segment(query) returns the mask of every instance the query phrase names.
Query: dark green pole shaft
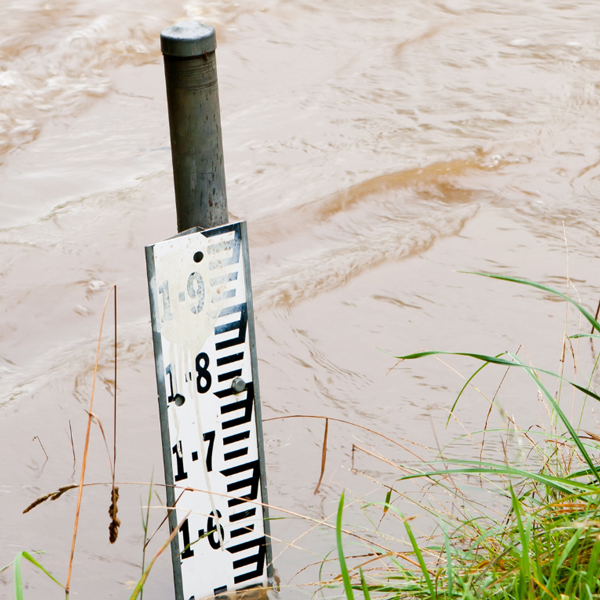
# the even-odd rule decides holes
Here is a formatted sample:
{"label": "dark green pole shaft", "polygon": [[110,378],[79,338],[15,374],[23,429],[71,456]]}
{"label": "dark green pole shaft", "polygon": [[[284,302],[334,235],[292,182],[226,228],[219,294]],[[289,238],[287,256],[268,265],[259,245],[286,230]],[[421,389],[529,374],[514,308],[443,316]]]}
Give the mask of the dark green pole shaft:
{"label": "dark green pole shaft", "polygon": [[163,30],[161,34],[161,47],[164,57],[177,215],[177,226],[179,232],[193,227],[210,228],[228,223],[227,203],[215,51],[216,47],[215,28],[192,21],[184,21]]}

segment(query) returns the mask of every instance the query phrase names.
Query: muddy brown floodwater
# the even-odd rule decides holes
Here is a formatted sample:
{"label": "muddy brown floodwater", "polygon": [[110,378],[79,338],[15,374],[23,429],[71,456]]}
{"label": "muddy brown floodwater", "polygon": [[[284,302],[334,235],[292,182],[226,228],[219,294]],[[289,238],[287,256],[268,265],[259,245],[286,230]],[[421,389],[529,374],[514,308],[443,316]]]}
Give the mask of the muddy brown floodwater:
{"label": "muddy brown floodwater", "polygon": [[[397,365],[391,355],[433,348],[494,353],[523,346],[534,364],[558,367],[565,321],[565,305],[522,287],[458,273],[476,270],[528,277],[565,290],[568,274],[584,304],[594,310],[600,296],[599,265],[600,125],[600,15],[596,1],[423,0],[419,2],[339,0],[143,0],[4,0],[0,6],[0,513],[0,564],[7,564],[18,551],[42,550],[42,564],[65,581],[76,497],[73,491],[24,515],[21,511],[35,498],[78,480],[99,323],[105,295],[114,282],[119,290],[119,404],[117,478],[121,483],[121,537],[113,547],[108,542],[109,487],[98,486],[85,489],[71,596],[88,599],[127,598],[140,573],[143,534],[139,510],[147,504],[148,482],[163,480],[143,246],[168,238],[176,231],[163,70],[159,46],[160,29],[182,19],[196,19],[215,25],[230,218],[248,220],[256,309],[259,362],[264,417],[326,415],[372,428],[392,438],[436,446],[464,432],[458,422],[445,429],[447,413],[463,379],[435,359]],[[354,443],[397,461],[415,460],[410,454],[361,430],[331,422],[327,468],[320,491],[314,495],[321,460],[322,420],[290,419],[264,423],[270,500],[276,506],[318,519],[334,514],[340,494],[381,502],[385,494],[372,479],[391,484],[399,475],[390,465],[358,452],[352,473],[351,452]],[[333,534],[297,517],[273,522],[275,566],[285,599],[311,596],[320,563],[334,547]],[[501,400],[525,428],[542,419],[535,389],[522,378],[509,376]],[[95,412],[109,431],[112,382],[109,327],[106,333]],[[169,556],[161,556],[147,584],[145,600],[173,598]],[[98,427],[93,430],[87,482],[107,482],[111,474]],[[468,431],[481,430],[488,405],[474,393],[461,400],[457,416]],[[61,589],[26,566],[27,597],[61,597]],[[151,503],[151,530],[165,512],[156,496]],[[463,376],[475,369],[472,361],[447,359]],[[1,574],[2,597],[12,595],[12,574]],[[584,365],[594,357],[587,341],[577,350]],[[167,535],[161,529],[148,552],[153,554]]]}

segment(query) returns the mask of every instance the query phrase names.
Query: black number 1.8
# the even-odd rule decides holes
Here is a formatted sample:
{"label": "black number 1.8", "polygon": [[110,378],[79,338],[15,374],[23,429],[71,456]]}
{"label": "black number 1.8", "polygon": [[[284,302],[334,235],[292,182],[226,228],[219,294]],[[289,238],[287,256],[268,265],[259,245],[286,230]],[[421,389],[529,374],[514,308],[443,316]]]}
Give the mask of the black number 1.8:
{"label": "black number 1.8", "polygon": [[208,369],[209,365],[209,356],[204,352],[202,352],[197,355],[195,362],[197,374],[197,389],[199,393],[206,393],[210,389],[212,381],[211,375]]}

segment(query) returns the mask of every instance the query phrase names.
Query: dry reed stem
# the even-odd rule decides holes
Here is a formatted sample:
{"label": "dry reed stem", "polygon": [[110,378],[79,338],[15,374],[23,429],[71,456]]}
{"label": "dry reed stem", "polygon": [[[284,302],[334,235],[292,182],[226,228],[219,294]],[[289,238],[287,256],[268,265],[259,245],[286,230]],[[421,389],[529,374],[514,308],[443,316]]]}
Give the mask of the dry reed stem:
{"label": "dry reed stem", "polygon": [[[325,419],[332,421],[341,423],[365,430],[386,440],[408,452],[420,461],[424,461],[421,457],[403,445],[396,441],[374,430],[350,421],[340,419],[332,417],[316,415],[285,415],[287,416],[274,417],[263,419],[263,423],[276,420],[281,420],[293,418],[302,418]],[[406,440],[408,442],[425,450],[429,450],[429,448],[411,440]]]}
{"label": "dry reed stem", "polygon": [[[383,462],[404,473],[411,474],[417,472],[401,465],[395,463],[381,455],[363,448],[353,443],[352,448],[352,453],[354,454],[355,449],[363,452],[368,455],[373,457]],[[353,464],[352,469],[353,472],[357,472]]]}
{"label": "dry reed stem", "polygon": [[322,458],[320,476],[318,482],[314,491],[315,496],[318,492],[324,475],[326,465],[327,451],[327,446],[328,430],[329,420],[328,418],[325,419],[324,440],[323,438]]}
{"label": "dry reed stem", "polygon": [[74,445],[72,429],[71,422],[69,419],[69,427],[70,439],[72,450],[74,462],[74,467],[76,464],[76,455]]}
{"label": "dry reed stem", "polygon": [[[365,565],[375,561],[382,560],[387,557],[396,556],[396,552],[388,552],[384,554],[377,555],[373,558],[352,568],[348,570],[349,574],[354,572],[358,569],[364,567]],[[330,559],[325,559],[321,561],[308,564],[295,574],[290,580],[290,582],[297,576],[305,570],[320,564],[329,563],[337,563],[339,559],[335,558]],[[322,588],[327,585],[339,582],[344,577],[340,574],[329,580],[310,584],[307,585],[318,585]],[[346,556],[346,559],[354,559],[371,557],[374,554],[363,554],[361,555],[350,555]],[[386,571],[390,571],[389,567],[383,562],[383,567]],[[306,586],[307,584],[298,584],[294,587],[299,587]],[[414,561],[414,564],[418,569],[420,566],[418,562]],[[287,587],[291,587],[288,582]],[[372,571],[376,569],[368,569]]]}
{"label": "dry reed stem", "polygon": [[[392,486],[386,484],[372,477],[366,473],[355,469],[353,472],[392,492],[396,493],[398,498],[402,498],[409,503],[412,504],[417,508],[423,508],[422,504],[404,493],[397,490]],[[443,512],[444,510],[447,515],[451,516],[451,513],[443,506],[441,502],[434,497],[430,492],[429,494],[430,498],[438,504]],[[358,446],[354,446],[358,449],[373,457],[386,462],[390,462],[385,459]],[[380,523],[388,512],[390,504],[387,504],[384,508]],[[409,472],[409,468],[403,467],[406,472]],[[451,497],[448,491],[444,492]],[[396,468],[400,468],[396,464]],[[457,493],[461,491],[457,489]],[[388,463],[393,465],[393,463]]]}
{"label": "dry reed stem", "polygon": [[584,430],[584,432],[590,437],[578,436],[581,439],[590,439],[595,441],[600,442],[600,436],[597,434]]}
{"label": "dry reed stem", "polygon": [[164,551],[170,544],[183,524],[192,512],[191,509],[172,531],[169,537],[155,555],[142,575],[142,576],[131,595],[130,600],[135,600],[142,590],[150,572],[155,562]]}
{"label": "dry reed stem", "polygon": [[[375,557],[371,558],[365,562],[361,563],[361,564],[349,569],[349,574],[356,571],[360,568],[364,568],[366,565],[380,560],[383,561],[383,559],[395,555],[394,551],[379,555],[376,553]],[[372,555],[363,555],[360,557],[366,557]],[[357,558],[356,556],[354,557],[348,557],[351,558]],[[417,562],[415,566],[419,566]],[[385,568],[387,566],[383,563]]]}
{"label": "dry reed stem", "polygon": [[110,298],[110,294],[117,288],[114,284],[109,291],[106,298],[103,309],[98,340],[90,400],[88,412],[88,419],[84,447],[78,496],[74,526],[67,578],[65,589],[66,599],[69,596],[70,586],[78,526],[85,475],[91,430],[92,418],[92,412],[95,388],[99,364],[99,358],[103,327],[107,306]]}
{"label": "dry reed stem", "polygon": [[32,442],[36,440],[37,440],[42,449],[44,453],[46,458],[46,463],[49,459],[48,454],[47,454],[39,436],[34,436],[34,439],[33,437]]}
{"label": "dry reed stem", "polygon": [[114,397],[113,420],[113,453],[111,503],[109,510],[109,515],[111,519],[109,526],[109,540],[111,544],[116,542],[118,535],[118,529],[121,523],[117,516],[118,509],[117,504],[119,493],[118,489],[115,484],[117,448],[117,347],[118,343],[117,336],[117,288],[115,284],[114,289]]}
{"label": "dry reed stem", "polygon": [[[307,550],[295,545],[298,541],[316,529],[320,524],[314,524],[305,531],[299,535],[291,542],[283,542],[283,540],[278,539],[273,536],[271,536],[272,541],[273,540],[279,541],[283,543],[286,543],[286,547],[277,555],[279,556],[273,558],[273,563],[277,560],[291,547],[297,548],[305,551]],[[292,580],[304,570],[308,568],[313,565],[309,564],[294,575],[290,580]],[[324,519],[334,518],[337,513],[337,508],[336,511],[332,513]],[[345,505],[347,507],[359,500],[356,498],[351,502]],[[375,492],[373,491],[365,495],[367,496]],[[364,495],[361,499],[364,499]]]}
{"label": "dry reed stem", "polygon": [[[167,513],[166,515],[152,534],[148,539],[145,545],[144,550],[149,545],[153,538],[156,534],[162,527],[169,517],[171,513],[176,507],[178,502],[182,496],[185,491],[185,488],[179,495],[175,501],[173,507],[167,507]],[[157,496],[162,506],[162,501],[161,501],[157,494]],[[161,485],[159,484],[151,483],[154,485]]]}
{"label": "dry reed stem", "polygon": [[[598,305],[595,315],[595,320],[597,321],[600,314],[600,299]],[[591,328],[590,334],[594,334],[594,328],[592,325],[592,330]]]}
{"label": "dry reed stem", "polygon": [[314,556],[321,556],[316,552],[311,550],[303,547],[297,544],[297,541],[318,527],[314,525],[309,527],[309,529],[295,539],[289,542],[272,534],[268,538],[273,542],[278,542],[283,545],[284,543],[286,547],[279,553],[277,557],[274,557],[270,564],[274,564],[288,549],[292,548]]}
{"label": "dry reed stem", "polygon": [[102,439],[103,439],[109,461],[109,467],[111,471],[111,477],[112,475],[112,471],[113,467],[108,446],[108,444],[102,422],[98,415],[94,413],[89,413],[92,418],[92,423],[95,419],[101,433]]}
{"label": "dry reed stem", "polygon": [[[423,508],[423,505],[413,498],[389,485],[382,482],[372,477],[365,472],[354,469],[353,472],[360,475],[376,484],[397,494],[397,496],[414,505],[418,508]],[[456,485],[454,485],[455,493],[453,496],[449,490],[444,490],[444,494],[448,495],[451,498],[459,497],[464,502],[474,507],[479,507],[483,508],[487,511],[491,511],[500,517],[505,515],[492,507],[469,499]],[[441,512],[449,516],[454,516],[431,492],[427,492],[431,500],[435,502],[440,508]],[[358,449],[375,458],[382,460],[386,463],[387,459],[379,455],[366,450],[358,446],[353,445]],[[411,469],[403,465],[405,472],[411,472]],[[466,520],[466,516],[463,512],[463,516]],[[384,517],[387,512],[385,510]],[[453,506],[457,509],[456,505]]]}
{"label": "dry reed stem", "polygon": [[118,510],[118,505],[119,491],[115,484],[115,474],[116,462],[110,460],[111,458],[107,440],[102,422],[96,414],[91,413],[92,418],[95,419],[99,427],[106,449],[109,461],[109,467],[111,471],[112,478],[111,501],[108,513],[110,517],[109,530],[109,540],[111,544],[115,543],[118,537],[118,529],[121,523],[117,516]]}
{"label": "dry reed stem", "polygon": [[[507,367],[507,368],[493,396],[486,416],[480,449],[480,462],[482,459],[483,451],[485,443],[485,439],[488,427],[489,419],[496,400],[498,394],[508,374],[511,367]],[[523,345],[520,344],[515,354],[516,356]]]}
{"label": "dry reed stem", "polygon": [[[311,522],[325,527],[331,529],[336,530],[336,525],[325,521],[286,509],[256,500],[249,500],[245,497],[205,490],[200,488],[184,487],[175,485],[154,483],[155,486],[166,487],[172,487],[184,491],[197,492],[235,500],[243,500],[245,503],[263,507]],[[346,529],[340,530],[345,534],[382,549],[387,552],[388,548]],[[148,486],[149,482],[116,482],[116,485],[141,485]],[[109,485],[109,482],[96,482],[92,483],[83,484],[84,487],[103,485]],[[79,486],[73,485],[66,488],[64,492]],[[35,506],[45,500],[37,499],[41,502],[34,502]],[[174,510],[174,507],[167,507],[168,510]],[[400,552],[395,555],[404,557]],[[53,494],[48,494],[45,499]]]}
{"label": "dry reed stem", "polygon": [[[433,356],[434,359],[441,363],[460,377],[461,379],[465,380],[468,378],[463,375],[456,369],[449,364],[439,356]],[[489,399],[483,391],[471,382],[469,385],[486,400],[489,402],[491,401]]]}
{"label": "dry reed stem", "polygon": [[[279,541],[283,544],[285,543],[286,545],[272,561],[272,565],[290,548],[295,548],[307,552],[307,550],[297,545],[300,540],[312,532],[320,526],[317,524],[312,524],[309,528],[295,538],[290,542],[286,542],[282,539],[276,538],[271,534],[271,540]],[[290,580],[292,580],[304,570],[311,565],[307,565],[293,576]]]}

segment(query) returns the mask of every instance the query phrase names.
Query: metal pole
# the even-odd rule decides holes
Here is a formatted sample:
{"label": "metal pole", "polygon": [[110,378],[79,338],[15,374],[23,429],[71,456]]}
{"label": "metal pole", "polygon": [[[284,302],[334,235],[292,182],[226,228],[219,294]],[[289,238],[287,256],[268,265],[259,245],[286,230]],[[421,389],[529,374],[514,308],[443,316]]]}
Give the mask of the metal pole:
{"label": "metal pole", "polygon": [[163,30],[161,34],[161,49],[164,57],[175,191],[178,232],[194,227],[209,228],[228,223],[228,216],[215,52],[216,46],[215,28],[192,21],[184,21]]}

